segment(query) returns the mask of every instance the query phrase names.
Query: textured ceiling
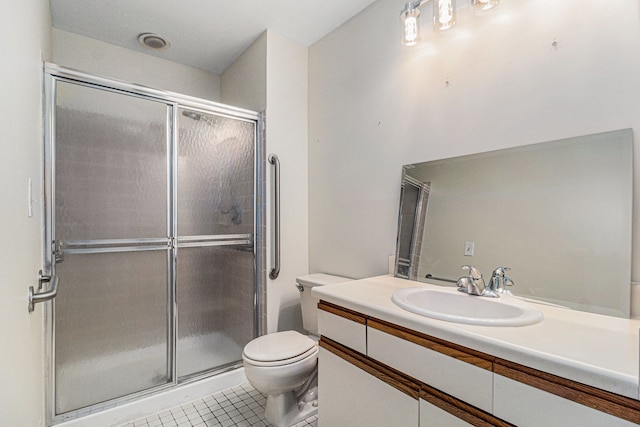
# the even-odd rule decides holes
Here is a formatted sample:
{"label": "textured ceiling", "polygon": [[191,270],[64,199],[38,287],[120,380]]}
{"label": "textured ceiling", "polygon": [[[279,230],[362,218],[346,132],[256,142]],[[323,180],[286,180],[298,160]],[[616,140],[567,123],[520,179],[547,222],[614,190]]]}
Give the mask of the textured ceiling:
{"label": "textured ceiling", "polygon": [[[309,46],[348,20],[376,0],[256,0],[248,1],[226,0],[50,0],[54,27],[60,29],[205,70],[220,75],[267,28],[305,46]],[[157,33],[168,39],[171,45],[168,49],[153,51],[141,47],[137,41],[137,35],[147,32]]]}

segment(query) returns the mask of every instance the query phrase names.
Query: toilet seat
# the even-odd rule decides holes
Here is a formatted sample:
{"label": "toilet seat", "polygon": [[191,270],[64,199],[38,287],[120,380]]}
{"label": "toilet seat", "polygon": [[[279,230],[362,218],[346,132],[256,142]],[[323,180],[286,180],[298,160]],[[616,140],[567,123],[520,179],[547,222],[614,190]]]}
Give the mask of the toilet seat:
{"label": "toilet seat", "polygon": [[317,344],[311,339],[295,331],[284,331],[275,333],[264,335],[253,340],[245,346],[243,353],[243,359],[247,362],[255,366],[276,366],[290,364],[314,355],[317,353]]}
{"label": "toilet seat", "polygon": [[258,361],[251,359],[247,357],[243,354],[243,359],[245,363],[258,367],[274,367],[283,366],[295,363],[310,357],[317,357],[318,350],[317,347],[310,349],[304,353],[288,359],[273,361]]}

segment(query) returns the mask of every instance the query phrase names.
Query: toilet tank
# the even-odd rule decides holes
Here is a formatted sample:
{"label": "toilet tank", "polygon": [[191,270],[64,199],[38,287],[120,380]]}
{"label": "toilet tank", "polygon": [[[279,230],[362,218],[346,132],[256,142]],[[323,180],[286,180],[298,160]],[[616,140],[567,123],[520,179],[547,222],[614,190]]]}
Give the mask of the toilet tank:
{"label": "toilet tank", "polygon": [[316,273],[296,278],[297,286],[300,292],[303,323],[303,328],[309,333],[313,335],[318,335],[318,318],[317,305],[319,300],[311,295],[311,288],[315,286],[320,286],[346,282],[353,280],[348,278],[321,273]]}

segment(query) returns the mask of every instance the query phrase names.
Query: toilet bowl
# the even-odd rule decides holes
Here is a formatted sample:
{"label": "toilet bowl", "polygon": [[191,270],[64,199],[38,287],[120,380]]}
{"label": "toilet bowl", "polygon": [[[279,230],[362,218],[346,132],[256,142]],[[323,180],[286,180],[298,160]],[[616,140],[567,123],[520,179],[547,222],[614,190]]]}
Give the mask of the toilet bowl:
{"label": "toilet bowl", "polygon": [[285,331],[265,335],[250,342],[243,351],[243,359],[246,377],[256,390],[267,395],[267,402],[265,410],[265,416],[269,422],[279,427],[286,427],[310,416],[317,411],[315,401],[317,392],[312,388],[316,385],[309,381],[317,366],[318,347],[314,341],[295,331]]}
{"label": "toilet bowl", "polygon": [[264,415],[267,421],[278,427],[288,427],[317,413],[317,359],[318,355],[317,338],[317,300],[311,296],[311,287],[350,281],[351,279],[323,274],[313,274],[296,279],[301,298],[303,326],[311,335],[307,336],[295,331],[283,331],[264,335],[253,340],[246,345],[243,351],[243,360],[246,377],[256,390],[268,396]]}

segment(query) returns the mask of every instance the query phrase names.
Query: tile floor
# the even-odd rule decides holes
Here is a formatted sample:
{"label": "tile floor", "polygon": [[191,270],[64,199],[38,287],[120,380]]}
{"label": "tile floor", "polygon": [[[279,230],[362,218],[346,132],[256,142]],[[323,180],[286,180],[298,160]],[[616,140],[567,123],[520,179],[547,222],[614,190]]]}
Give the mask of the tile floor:
{"label": "tile floor", "polygon": [[[210,395],[193,401],[123,425],[120,427],[241,427],[265,427],[269,425],[264,418],[264,408],[266,401],[266,397],[254,389],[249,383]],[[296,424],[295,427],[317,427],[317,417],[313,416]]]}

